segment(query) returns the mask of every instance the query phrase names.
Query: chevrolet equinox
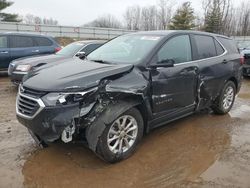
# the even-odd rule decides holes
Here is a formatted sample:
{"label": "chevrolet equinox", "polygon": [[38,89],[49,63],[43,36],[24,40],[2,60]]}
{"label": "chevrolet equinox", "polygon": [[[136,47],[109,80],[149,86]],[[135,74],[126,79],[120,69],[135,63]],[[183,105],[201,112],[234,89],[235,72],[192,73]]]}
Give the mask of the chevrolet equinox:
{"label": "chevrolet equinox", "polygon": [[227,114],[233,106],[235,95],[240,91],[242,76],[242,64],[239,52],[233,41],[229,38],[221,35],[192,31],[151,31],[149,32],[141,32],[120,36],[110,41],[88,55],[84,61],[77,59],[41,69],[32,71],[25,77],[23,82],[20,86],[17,98],[16,111],[19,122],[26,126],[35,140],[42,146],[60,139],[65,143],[79,141],[85,142],[89,148],[105,161],[113,163],[129,157],[135,150],[143,135],[152,129],[172,121],[192,114],[206,108],[210,108],[217,114]]}

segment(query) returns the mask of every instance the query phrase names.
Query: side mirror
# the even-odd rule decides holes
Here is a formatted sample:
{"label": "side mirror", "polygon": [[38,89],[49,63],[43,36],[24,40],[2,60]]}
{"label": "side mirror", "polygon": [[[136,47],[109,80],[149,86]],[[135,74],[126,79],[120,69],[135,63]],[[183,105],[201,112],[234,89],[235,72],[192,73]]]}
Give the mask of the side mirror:
{"label": "side mirror", "polygon": [[78,52],[75,56],[81,59],[85,59],[86,55],[86,53],[84,52]]}
{"label": "side mirror", "polygon": [[157,64],[153,64],[148,67],[152,68],[165,67],[174,67],[175,61],[172,59],[167,59],[157,62]]}

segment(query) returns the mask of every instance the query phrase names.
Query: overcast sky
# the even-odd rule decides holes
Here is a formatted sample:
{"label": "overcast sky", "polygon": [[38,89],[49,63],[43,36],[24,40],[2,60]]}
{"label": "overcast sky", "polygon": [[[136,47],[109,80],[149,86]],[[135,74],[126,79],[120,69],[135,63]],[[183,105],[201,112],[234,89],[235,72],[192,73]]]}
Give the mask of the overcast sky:
{"label": "overcast sky", "polygon": [[[158,4],[158,0],[38,0],[10,0],[15,3],[10,7],[5,10],[5,12],[12,13],[16,13],[20,15],[32,14],[40,17],[53,18],[59,21],[59,25],[70,25],[79,26],[91,21],[99,16],[106,14],[111,14],[115,16],[122,21],[123,17],[126,7],[131,6],[136,4],[141,6],[154,5]],[[190,0],[197,13],[201,12],[202,6],[201,4],[202,0]],[[173,0],[175,5],[179,6],[179,5],[188,0]],[[244,0],[238,0],[234,3],[238,3]]]}

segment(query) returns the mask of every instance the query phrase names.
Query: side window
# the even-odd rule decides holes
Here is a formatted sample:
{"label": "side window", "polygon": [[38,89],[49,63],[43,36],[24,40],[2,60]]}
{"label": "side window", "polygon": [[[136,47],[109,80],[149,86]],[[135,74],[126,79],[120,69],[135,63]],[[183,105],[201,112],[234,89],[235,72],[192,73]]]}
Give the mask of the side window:
{"label": "side window", "polygon": [[22,36],[11,36],[10,39],[10,47],[13,48],[19,48],[28,47],[32,47],[34,46],[32,37]]}
{"label": "side window", "polygon": [[35,40],[37,45],[40,46],[52,46],[53,45],[52,41],[51,41],[48,39],[44,37],[34,37]]}
{"label": "side window", "polygon": [[0,48],[7,48],[8,47],[7,44],[7,37],[5,36],[0,36]]}
{"label": "side window", "polygon": [[220,45],[222,44],[218,44],[220,43],[216,40],[214,40],[217,53],[217,55],[222,55],[224,52],[224,50],[222,46]]}
{"label": "side window", "polygon": [[160,62],[164,60],[173,59],[176,64],[178,63],[187,62],[192,60],[191,46],[189,36],[187,35],[182,35],[169,39],[160,50],[157,55],[158,57],[158,62]]}
{"label": "side window", "polygon": [[217,37],[218,39],[227,50],[229,53],[239,53],[238,50],[238,49],[235,42],[234,41],[234,40],[228,38],[218,37]]}
{"label": "side window", "polygon": [[215,45],[213,37],[201,35],[194,35],[194,37],[195,39],[198,52],[198,59],[203,59],[212,57],[217,56],[217,51],[216,53]]}
{"label": "side window", "polygon": [[90,54],[90,53],[102,45],[103,44],[90,44],[88,45],[81,50],[81,52],[85,52],[86,55]]}

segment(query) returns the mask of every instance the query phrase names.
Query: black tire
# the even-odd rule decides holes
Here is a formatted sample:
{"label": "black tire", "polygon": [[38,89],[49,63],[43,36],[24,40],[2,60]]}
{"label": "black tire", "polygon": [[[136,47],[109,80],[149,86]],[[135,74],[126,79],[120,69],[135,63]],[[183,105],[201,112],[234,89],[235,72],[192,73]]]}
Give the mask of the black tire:
{"label": "black tire", "polygon": [[[219,96],[216,100],[212,106],[212,108],[215,114],[221,114],[219,115],[227,114],[231,109],[234,103],[236,92],[236,87],[234,83],[235,82],[229,81],[224,85],[224,86]],[[230,87],[231,88],[233,89],[232,101],[230,105],[228,105],[228,108],[225,108],[224,104],[223,106],[223,101],[225,98],[226,93]]]}
{"label": "black tire", "polygon": [[[122,114],[117,118],[109,125],[107,125],[100,138],[99,139],[97,146],[96,154],[100,157],[107,162],[112,163],[118,162],[127,158],[133,154],[136,148],[136,147],[140,141],[142,139],[143,135],[144,126],[143,119],[139,111],[135,108],[132,108]],[[133,144],[127,151],[120,153],[113,153],[109,148],[108,142],[108,138],[109,132],[114,122],[120,118],[124,117],[125,116],[130,116],[134,118],[136,120],[138,129],[137,130],[137,134],[136,139],[135,139]]]}

